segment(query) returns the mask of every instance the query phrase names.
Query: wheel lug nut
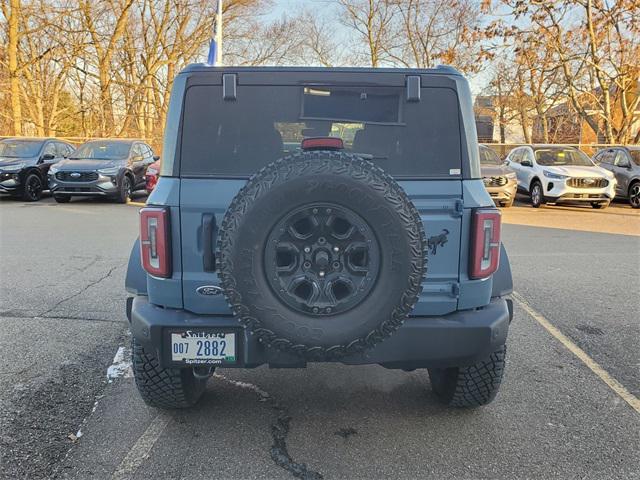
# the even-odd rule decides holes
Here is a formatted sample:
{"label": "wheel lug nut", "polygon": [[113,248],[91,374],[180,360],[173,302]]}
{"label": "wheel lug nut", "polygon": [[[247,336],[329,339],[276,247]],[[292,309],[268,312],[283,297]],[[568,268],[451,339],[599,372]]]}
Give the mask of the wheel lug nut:
{"label": "wheel lug nut", "polygon": [[320,277],[324,277],[325,276],[325,272],[324,271],[320,271],[319,274]]}
{"label": "wheel lug nut", "polygon": [[333,263],[333,268],[335,269],[339,269],[340,267],[340,263],[336,261],[336,262]]}
{"label": "wheel lug nut", "polygon": [[320,310],[316,307],[313,308],[313,313],[316,313],[316,315],[319,311]]}
{"label": "wheel lug nut", "polygon": [[304,262],[303,266],[306,268],[310,268],[311,266],[310,262]]}
{"label": "wheel lug nut", "polygon": [[306,253],[310,253],[311,249],[311,248],[307,246],[307,247],[304,248],[304,252]]}
{"label": "wheel lug nut", "polygon": [[311,211],[315,214],[319,213],[318,212],[318,209],[316,208],[315,208]]}
{"label": "wheel lug nut", "polygon": [[326,313],[331,313],[332,311],[333,310],[329,307],[330,308],[326,308]]}
{"label": "wheel lug nut", "polygon": [[337,253],[338,253],[340,249],[338,248],[340,247],[335,246],[334,248],[333,246],[333,251]]}

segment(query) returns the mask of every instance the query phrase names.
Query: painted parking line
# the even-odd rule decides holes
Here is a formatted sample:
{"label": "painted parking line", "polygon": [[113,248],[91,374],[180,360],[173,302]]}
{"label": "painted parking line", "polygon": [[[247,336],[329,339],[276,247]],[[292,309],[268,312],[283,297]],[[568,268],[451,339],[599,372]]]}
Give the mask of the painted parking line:
{"label": "painted parking line", "polygon": [[574,343],[547,319],[530,305],[523,296],[514,291],[512,294],[512,298],[535,320],[600,378],[603,382],[621,398],[631,406],[636,412],[640,414],[640,400],[630,392],[619,382],[614,378],[584,351]]}
{"label": "painted parking line", "polygon": [[136,202],[130,201],[126,203],[128,204],[127,205],[133,206],[142,207],[146,206],[146,203],[142,202]]}
{"label": "painted parking line", "polygon": [[148,457],[153,447],[171,421],[171,417],[165,414],[161,413],[153,419],[145,431],[139,438],[121,462],[111,477],[112,480],[126,480],[131,478]]}

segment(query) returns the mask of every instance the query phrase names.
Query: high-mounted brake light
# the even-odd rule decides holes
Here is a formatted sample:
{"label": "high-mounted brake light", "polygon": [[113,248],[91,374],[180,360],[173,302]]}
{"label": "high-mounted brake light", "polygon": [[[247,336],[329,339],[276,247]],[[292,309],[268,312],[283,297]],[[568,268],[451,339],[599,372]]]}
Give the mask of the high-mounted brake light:
{"label": "high-mounted brake light", "polygon": [[501,220],[501,213],[496,209],[477,209],[473,211],[472,226],[472,242],[469,275],[471,279],[479,279],[488,277],[498,270],[500,254]]}
{"label": "high-mounted brake light", "polygon": [[158,207],[146,207],[141,209],[140,214],[140,240],[142,267],[150,274],[157,277],[168,278],[172,275],[171,264],[170,233],[169,220],[169,213],[166,208]]}
{"label": "high-mounted brake light", "polygon": [[315,137],[311,138],[306,138],[302,140],[301,146],[302,150],[340,150],[344,149],[344,145],[341,138],[333,137]]}

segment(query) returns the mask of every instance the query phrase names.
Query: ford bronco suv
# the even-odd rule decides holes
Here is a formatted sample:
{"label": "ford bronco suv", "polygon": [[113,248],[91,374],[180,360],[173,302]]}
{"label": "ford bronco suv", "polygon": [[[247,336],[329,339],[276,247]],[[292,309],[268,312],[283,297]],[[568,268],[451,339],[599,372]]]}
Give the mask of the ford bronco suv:
{"label": "ford bronco suv", "polygon": [[344,364],[378,364],[391,369],[428,369],[434,393],[447,405],[473,408],[493,401],[504,372],[507,334],[513,310],[507,295],[513,290],[508,259],[500,240],[500,214],[483,185],[470,91],[466,80],[450,66],[426,70],[408,69],[220,67],[190,65],[176,77],[172,91],[165,133],[160,179],[140,214],[141,234],[131,253],[126,282],[135,381],[142,397],[149,405],[162,408],[185,408],[197,403],[214,368],[305,367],[308,362],[340,362]]}

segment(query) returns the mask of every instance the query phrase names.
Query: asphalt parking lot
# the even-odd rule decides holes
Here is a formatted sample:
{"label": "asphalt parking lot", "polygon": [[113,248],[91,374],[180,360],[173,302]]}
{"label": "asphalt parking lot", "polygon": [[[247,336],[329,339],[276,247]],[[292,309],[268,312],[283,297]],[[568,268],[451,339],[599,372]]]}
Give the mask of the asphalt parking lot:
{"label": "asphalt parking lot", "polygon": [[504,213],[503,240],[510,255],[515,287],[515,318],[511,327],[506,380],[495,403],[476,411],[450,410],[439,405],[431,392],[426,371],[396,372],[375,366],[362,367],[320,364],[301,370],[218,370],[200,406],[188,412],[162,413],[143,405],[125,363],[129,339],[124,314],[124,278],[129,251],[137,233],[137,206],[82,200],[60,206],[50,198],[34,204],[0,198],[0,478],[183,478],[461,478],[640,478],[640,216],[621,202],[603,211],[565,207],[546,207],[535,211],[522,203]]}

